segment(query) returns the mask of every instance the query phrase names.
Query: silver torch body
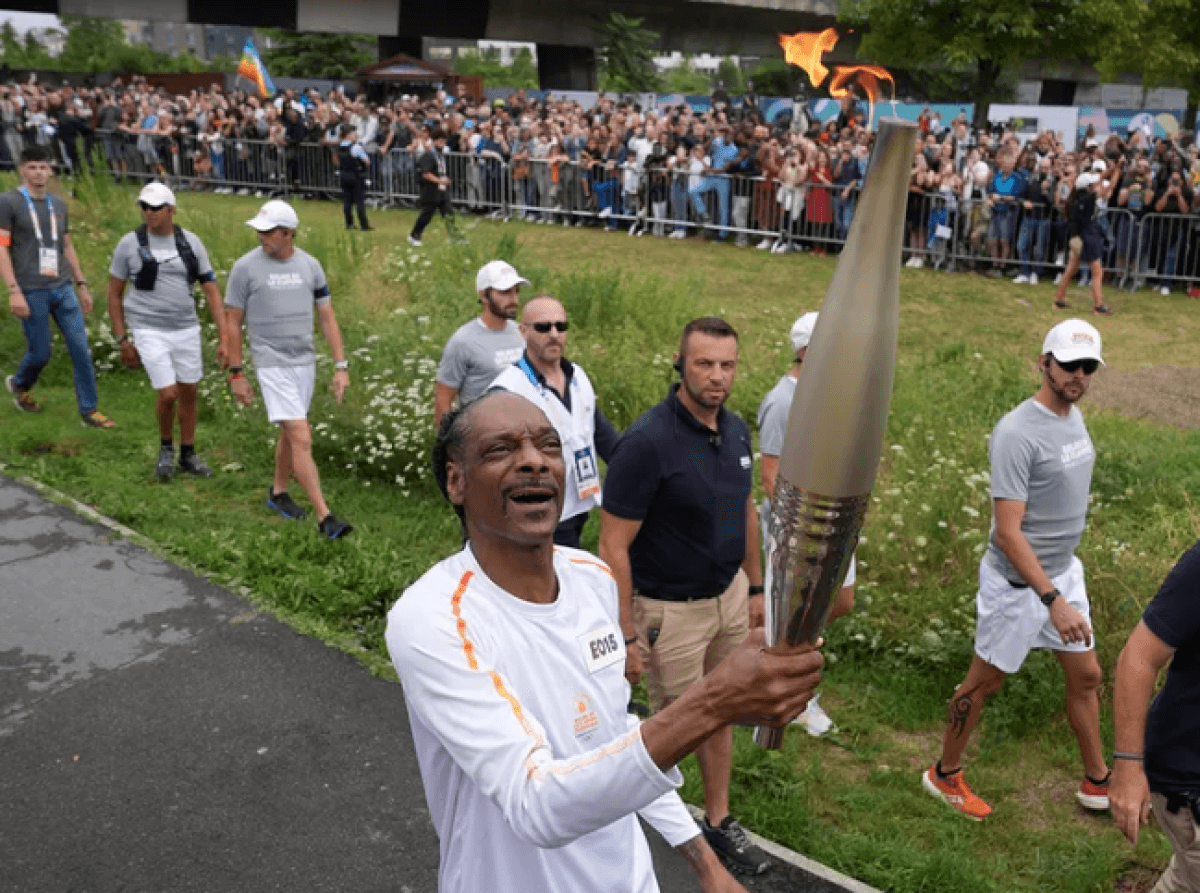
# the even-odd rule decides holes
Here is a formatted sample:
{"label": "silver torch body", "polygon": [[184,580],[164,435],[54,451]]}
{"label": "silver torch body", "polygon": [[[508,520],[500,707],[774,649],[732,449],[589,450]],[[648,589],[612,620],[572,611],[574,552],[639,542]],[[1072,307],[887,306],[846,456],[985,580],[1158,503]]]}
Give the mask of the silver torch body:
{"label": "silver torch body", "polygon": [[[868,505],[882,451],[896,363],[900,273],[906,203],[917,130],[913,122],[883,119],[848,237],[821,307],[790,410],[767,527],[766,633],[768,645],[783,649],[817,641],[848,569]],[[754,741],[765,747],[778,749],[783,743],[783,728],[758,727]]]}

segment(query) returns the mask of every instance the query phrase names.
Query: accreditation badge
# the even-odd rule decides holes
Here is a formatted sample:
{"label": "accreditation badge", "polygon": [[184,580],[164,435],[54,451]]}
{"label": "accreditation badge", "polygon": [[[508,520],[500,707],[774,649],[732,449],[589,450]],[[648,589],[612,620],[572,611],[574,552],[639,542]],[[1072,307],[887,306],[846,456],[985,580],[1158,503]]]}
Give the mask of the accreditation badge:
{"label": "accreditation badge", "polygon": [[42,246],[39,250],[39,271],[42,276],[49,277],[57,277],[59,274],[58,253],[55,247],[46,248]]}
{"label": "accreditation badge", "polygon": [[577,495],[581,501],[600,494],[600,480],[597,466],[591,445],[574,451],[574,459],[577,488]]}

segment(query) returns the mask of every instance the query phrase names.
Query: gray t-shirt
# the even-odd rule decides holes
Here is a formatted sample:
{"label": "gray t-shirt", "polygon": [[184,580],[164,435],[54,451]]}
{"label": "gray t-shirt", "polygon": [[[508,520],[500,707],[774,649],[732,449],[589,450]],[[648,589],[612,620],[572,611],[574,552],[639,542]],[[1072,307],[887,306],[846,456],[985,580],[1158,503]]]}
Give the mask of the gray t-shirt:
{"label": "gray t-shirt", "polygon": [[298,247],[287,260],[273,260],[259,247],[246,254],[234,264],[227,281],[225,305],[244,312],[249,334],[254,364],[257,368],[306,366],[315,363],[314,330],[314,308],[331,301],[324,270],[316,259]]}
{"label": "gray t-shirt", "polygon": [[46,199],[33,199],[33,205],[38,217],[42,238],[42,247],[56,249],[58,276],[42,276],[39,264],[39,244],[26,200],[17,188],[0,195],[0,229],[8,230],[11,234],[9,249],[17,281],[23,291],[56,288],[70,281],[73,274],[63,255],[64,238],[68,230],[68,217],[66,201],[47,192],[47,197],[52,204],[57,227],[57,239],[53,238],[49,207]]}
{"label": "gray t-shirt", "polygon": [[795,393],[797,380],[786,374],[780,380],[764,398],[758,410],[757,419],[760,436],[760,451],[762,455],[779,457],[781,454],[787,430],[790,411]]}
{"label": "gray t-shirt", "polygon": [[[1067,570],[1084,531],[1095,452],[1079,409],[1073,405],[1066,417],[1060,417],[1031,397],[1003,417],[993,431],[989,445],[991,465],[991,494],[994,499],[1012,499],[1027,503],[1021,529],[1047,575],[1055,576]],[[1011,581],[1020,583],[1023,579],[997,546],[994,513],[985,560]]]}
{"label": "gray t-shirt", "polygon": [[[130,232],[121,239],[115,249],[110,268],[111,276],[129,283],[123,302],[127,327],[174,331],[188,329],[199,325],[192,285],[188,280],[186,267],[179,254],[174,234],[160,236],[147,232],[148,249],[158,262],[157,276],[153,290],[146,292],[139,290],[133,284],[142,265],[136,233]],[[205,247],[193,233],[183,229],[183,234],[196,256],[200,277],[207,277],[213,272]]]}
{"label": "gray t-shirt", "polygon": [[520,359],[525,347],[518,325],[510,319],[503,330],[498,331],[488,328],[478,317],[461,326],[448,340],[439,366],[437,381],[458,391],[460,405],[471,402],[485,392],[500,372]]}

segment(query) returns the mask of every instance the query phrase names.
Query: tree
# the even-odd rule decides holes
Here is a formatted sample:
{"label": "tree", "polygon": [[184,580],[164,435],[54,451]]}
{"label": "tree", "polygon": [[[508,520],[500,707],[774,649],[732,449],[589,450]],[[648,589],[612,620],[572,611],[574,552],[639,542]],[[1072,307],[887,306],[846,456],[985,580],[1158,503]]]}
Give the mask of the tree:
{"label": "tree", "polygon": [[724,84],[726,92],[731,96],[742,95],[745,91],[745,83],[740,66],[729,58],[724,58],[720,61],[716,74],[716,79]]}
{"label": "tree", "polygon": [[321,78],[343,78],[351,76],[358,69],[376,61],[376,55],[363,48],[375,45],[375,38],[360,34],[329,34],[301,33],[279,29],[270,29],[265,32],[271,38],[273,46],[262,53],[264,62],[272,75]]}
{"label": "tree", "polygon": [[61,20],[66,28],[64,47],[55,67],[63,71],[84,72],[114,71],[113,63],[119,56],[122,49],[128,46],[124,30],[119,22],[113,19],[78,16],[62,16]]}
{"label": "tree", "polygon": [[711,89],[711,83],[708,75],[696,69],[690,57],[685,56],[680,63],[666,70],[662,77],[661,87],[664,92],[688,95],[707,95]]}
{"label": "tree", "polygon": [[1110,14],[1126,23],[1115,30],[1101,50],[1097,63],[1097,69],[1105,79],[1115,80],[1122,74],[1132,72],[1141,75],[1145,87],[1175,86],[1187,89],[1189,101],[1188,121],[1192,123],[1200,94],[1200,8],[1188,0],[1149,0],[1143,3],[1119,3]]}
{"label": "tree", "polygon": [[788,97],[793,96],[798,79],[805,77],[800,69],[778,59],[765,59],[749,72],[749,79],[753,81],[756,93],[761,96],[779,96]]}
{"label": "tree", "polygon": [[522,48],[511,65],[505,65],[500,61],[498,49],[490,48],[482,52],[460,53],[455,62],[454,70],[459,74],[466,76],[477,76],[482,78],[486,86],[505,87],[513,89],[535,89],[538,85],[537,67],[528,48]]}
{"label": "tree", "polygon": [[599,86],[602,91],[622,93],[658,91],[660,78],[654,62],[654,44],[660,39],[658,34],[641,27],[644,19],[628,17],[613,11],[601,29],[601,48],[598,55]]}
{"label": "tree", "polygon": [[23,41],[17,33],[10,19],[6,20],[0,27],[0,59],[12,69],[44,68],[51,66],[51,60],[45,48],[31,32],[27,32]]}
{"label": "tree", "polygon": [[1002,75],[1031,60],[1096,58],[1114,32],[1113,10],[1133,0],[1040,0],[1036,3],[1015,0],[848,0],[840,6],[839,23],[864,31],[858,57],[886,65],[910,67],[935,66],[961,71],[976,103],[976,120],[985,120],[988,103],[1002,97]]}

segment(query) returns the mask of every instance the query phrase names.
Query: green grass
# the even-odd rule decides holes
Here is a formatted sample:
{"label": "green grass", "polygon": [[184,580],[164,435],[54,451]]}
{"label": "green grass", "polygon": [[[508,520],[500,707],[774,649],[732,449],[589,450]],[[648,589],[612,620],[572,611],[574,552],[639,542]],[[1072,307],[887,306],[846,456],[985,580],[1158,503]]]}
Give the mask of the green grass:
{"label": "green grass", "polygon": [[[274,434],[259,408],[235,408],[215,370],[204,382],[198,447],[219,474],[211,480],[155,483],[152,471],[157,448],[152,392],[143,374],[119,369],[101,308],[90,319],[103,408],[121,427],[111,432],[84,430],[76,422],[69,364],[60,346],[37,391],[47,413],[31,418],[0,407],[0,462],[98,508],[154,541],[165,556],[190,565],[310,632],[357,654],[375,673],[390,674],[382,637],[385,611],[409,583],[460,545],[459,527],[427,476],[433,370],[446,336],[476,312],[473,271],[493,255],[511,259],[534,286],[564,300],[573,321],[569,354],[587,369],[611,418],[624,427],[666,392],[679,331],[686,319],[711,312],[725,316],[741,331],[742,363],[730,406],[753,424],[758,402],[788,366],[787,329],[798,314],[818,307],[837,261],[590,231],[465,220],[471,246],[452,249],[436,225],[419,253],[403,245],[412,212],[375,212],[373,234],[344,233],[339,206],[299,201],[300,244],[324,262],[354,365],[351,397],[339,408],[320,385],[311,416],[326,498],[357,532],[336,545],[317,539],[313,524],[284,524],[262,504],[272,471]],[[782,753],[763,752],[739,729],[732,806],[748,826],[886,891],[1107,891],[1123,873],[1164,866],[1170,848],[1153,829],[1132,850],[1106,819],[1082,814],[1071,795],[1082,775],[1074,740],[1061,712],[1062,676],[1051,657],[1037,654],[990,704],[968,753],[970,781],[997,809],[985,824],[966,823],[921,792],[918,775],[936,756],[944,706],[970,660],[977,566],[990,515],[985,438],[999,417],[1036,389],[1033,361],[1052,315],[1049,287],[1018,288],[977,277],[903,271],[899,363],[884,459],[864,533],[856,611],[829,629],[823,700],[841,731],[819,742],[793,730]],[[1109,684],[1120,647],[1169,567],[1200,531],[1190,497],[1200,486],[1200,435],[1083,408],[1098,451],[1093,508],[1080,553],[1088,569],[1098,650]],[[1190,335],[1192,308],[1184,297],[1114,297],[1120,314],[1100,322],[1111,369],[1132,369],[1151,356],[1170,356],[1174,365],[1200,366],[1200,344]],[[133,192],[96,180],[83,185],[71,224],[86,272],[99,285],[117,239],[137,222]],[[201,235],[220,273],[256,242],[246,226],[260,200],[182,193],[178,220]],[[24,349],[19,327],[10,319],[0,329],[0,369],[12,370]],[[695,764],[687,761],[685,795],[701,799]],[[1105,689],[1102,733],[1111,745],[1110,693]]]}

